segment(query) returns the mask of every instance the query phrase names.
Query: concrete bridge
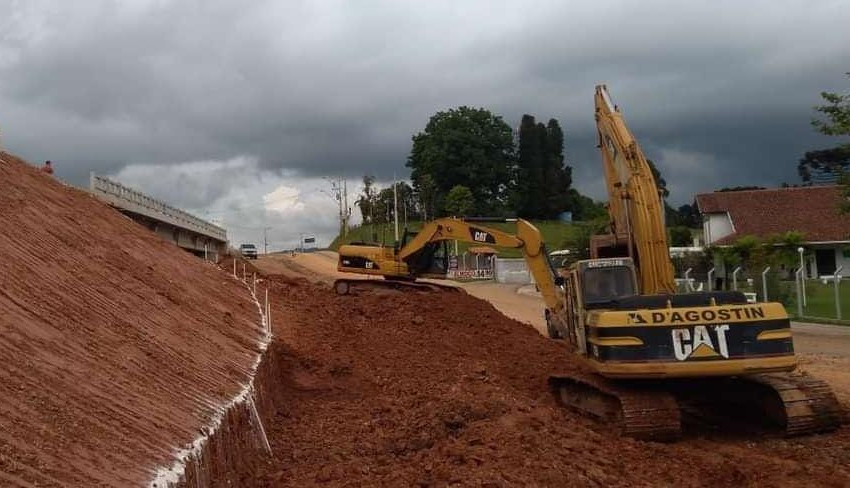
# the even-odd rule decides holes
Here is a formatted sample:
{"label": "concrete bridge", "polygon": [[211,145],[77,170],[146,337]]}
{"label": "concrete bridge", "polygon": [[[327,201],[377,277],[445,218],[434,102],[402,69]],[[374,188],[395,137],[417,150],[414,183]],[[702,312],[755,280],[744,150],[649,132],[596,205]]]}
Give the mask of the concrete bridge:
{"label": "concrete bridge", "polygon": [[214,261],[226,251],[227,243],[226,230],[138,191],[104,177],[91,173],[89,190],[92,194],[116,208],[124,214],[168,240],[200,257]]}

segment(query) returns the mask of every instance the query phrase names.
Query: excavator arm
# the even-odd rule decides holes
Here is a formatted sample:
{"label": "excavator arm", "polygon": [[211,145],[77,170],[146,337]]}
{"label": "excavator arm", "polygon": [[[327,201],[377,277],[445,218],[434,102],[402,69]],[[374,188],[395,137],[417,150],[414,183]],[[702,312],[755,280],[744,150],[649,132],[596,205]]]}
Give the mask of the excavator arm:
{"label": "excavator arm", "polygon": [[517,231],[515,235],[481,225],[477,221],[452,218],[444,218],[430,222],[407,244],[399,252],[398,259],[406,261],[422,250],[430,243],[449,240],[500,247],[519,249],[522,253],[530,271],[543,297],[547,307],[553,311],[560,311],[564,306],[563,293],[556,282],[556,275],[549,262],[540,231],[531,223],[522,219],[516,219]]}
{"label": "excavator arm", "polygon": [[642,294],[675,293],[674,276],[666,238],[666,230],[664,222],[664,206],[649,165],[636,140],[627,127],[619,110],[612,102],[605,86],[596,86],[595,103],[595,114],[608,196],[608,210],[611,218],[613,239],[617,240],[624,236],[628,253],[634,260],[637,268]]}

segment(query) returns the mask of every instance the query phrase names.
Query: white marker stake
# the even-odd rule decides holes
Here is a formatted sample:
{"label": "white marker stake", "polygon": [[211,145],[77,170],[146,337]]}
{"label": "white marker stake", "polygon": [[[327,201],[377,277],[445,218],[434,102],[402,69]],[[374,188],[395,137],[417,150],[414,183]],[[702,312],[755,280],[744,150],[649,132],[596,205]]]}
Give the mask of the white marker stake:
{"label": "white marker stake", "polygon": [[242,280],[247,283],[246,280],[246,266],[244,261],[242,264]]}
{"label": "white marker stake", "polygon": [[234,257],[233,264],[233,275],[236,279],[237,276],[236,261],[236,260]]}
{"label": "white marker stake", "polygon": [[253,294],[256,295],[256,274],[254,271],[252,280],[253,286]]}
{"label": "white marker stake", "polygon": [[269,329],[269,312],[270,308],[269,306],[268,291],[268,287],[265,292],[265,303],[266,323],[267,329]]}

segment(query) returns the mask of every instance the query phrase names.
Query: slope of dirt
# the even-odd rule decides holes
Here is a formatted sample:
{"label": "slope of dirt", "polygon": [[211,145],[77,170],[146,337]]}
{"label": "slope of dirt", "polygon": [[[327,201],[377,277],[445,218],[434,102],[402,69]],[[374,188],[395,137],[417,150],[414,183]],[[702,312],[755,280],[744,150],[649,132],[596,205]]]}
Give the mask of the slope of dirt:
{"label": "slope of dirt", "polygon": [[5,153],[0,153],[0,267],[0,486],[132,486],[150,482],[157,467],[171,467],[176,451],[194,440],[220,405],[237,394],[247,380],[257,356],[260,334],[258,311],[245,287],[214,267],[162,240],[84,192],[72,189]]}
{"label": "slope of dirt", "polygon": [[848,486],[850,482],[850,432],[845,428],[834,434],[787,440],[766,434],[754,435],[697,433],[674,445],[647,443],[621,437],[614,430],[556,405],[546,386],[548,374],[581,368],[569,359],[563,344],[543,338],[533,327],[508,319],[487,303],[463,293],[422,294],[393,292],[343,296],[333,294],[327,285],[289,279],[284,283],[271,278],[276,341],[269,353],[281,364],[279,413],[265,423],[274,457],[266,463],[249,467],[227,479],[216,479],[218,486],[274,487],[281,486],[734,486]]}

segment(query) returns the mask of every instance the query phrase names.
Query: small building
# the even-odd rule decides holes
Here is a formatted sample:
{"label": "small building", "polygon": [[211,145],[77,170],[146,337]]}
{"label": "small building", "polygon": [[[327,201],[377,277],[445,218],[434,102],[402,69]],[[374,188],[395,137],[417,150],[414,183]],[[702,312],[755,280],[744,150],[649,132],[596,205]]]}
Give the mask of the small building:
{"label": "small building", "polygon": [[698,208],[703,217],[704,242],[706,246],[725,246],[733,244],[740,237],[752,235],[763,239],[791,231],[797,231],[803,234],[803,247],[807,248],[806,276],[811,277],[833,274],[839,265],[850,273],[850,215],[840,214],[841,195],[840,187],[835,185],[718,192],[697,195],[696,199]]}

